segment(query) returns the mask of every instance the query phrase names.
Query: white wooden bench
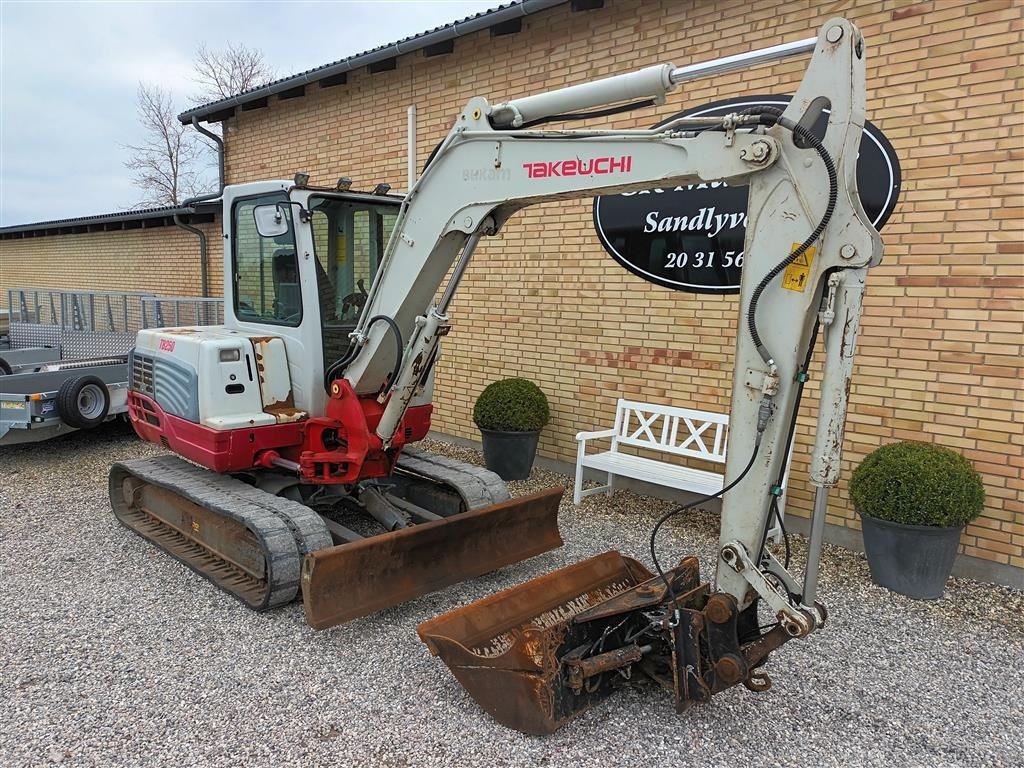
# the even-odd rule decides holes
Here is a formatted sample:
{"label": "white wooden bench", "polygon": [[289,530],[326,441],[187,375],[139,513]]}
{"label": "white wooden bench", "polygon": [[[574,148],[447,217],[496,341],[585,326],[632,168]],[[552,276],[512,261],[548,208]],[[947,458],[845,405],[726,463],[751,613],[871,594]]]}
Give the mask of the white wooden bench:
{"label": "white wooden bench", "polygon": [[[720,492],[724,486],[724,474],[729,415],[672,406],[657,405],[618,399],[614,428],[577,434],[578,448],[573,502],[578,505],[583,497],[602,492],[612,495],[616,477],[627,477],[670,488],[692,492],[703,496]],[[677,457],[691,458],[722,465],[722,472],[710,471],[621,452],[623,446],[651,450]],[[606,484],[583,490],[583,471],[589,468],[606,474]],[[611,439],[611,450],[587,454],[587,441]],[[781,535],[781,529],[776,520],[769,533],[777,542]],[[789,462],[778,509],[783,514]]]}

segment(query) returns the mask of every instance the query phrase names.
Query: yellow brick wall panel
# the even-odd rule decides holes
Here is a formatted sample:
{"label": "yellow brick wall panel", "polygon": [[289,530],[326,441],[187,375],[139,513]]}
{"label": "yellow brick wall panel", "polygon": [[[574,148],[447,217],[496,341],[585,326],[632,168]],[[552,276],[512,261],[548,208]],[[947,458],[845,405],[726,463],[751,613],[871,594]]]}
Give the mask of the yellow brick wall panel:
{"label": "yellow brick wall panel", "polygon": [[[877,445],[899,439],[933,440],[962,449],[983,474],[989,495],[983,520],[964,541],[964,551],[1000,563],[1024,563],[1018,526],[1023,524],[1024,463],[1020,419],[1024,398],[1019,360],[1022,318],[1021,150],[1024,133],[1024,71],[1019,2],[784,2],[607,0],[603,9],[572,14],[567,5],[524,18],[522,34],[493,39],[485,32],[458,38],[455,55],[425,59],[418,53],[400,56],[395,72],[350,72],[348,85],[307,88],[306,96],[238,114],[227,123],[229,180],[238,182],[308,171],[317,184],[347,175],[362,189],[383,180],[404,188],[405,107],[417,103],[420,168],[466,100],[478,93],[499,101],[670,60],[680,65],[807,36],[832,15],[847,13],[862,27],[868,39],[869,117],[890,137],[904,166],[903,198],[885,230],[885,262],[871,274],[851,398],[842,479],[832,498],[829,522],[858,528],[845,485],[852,467]],[[553,424],[542,434],[541,453],[572,462],[575,431],[611,424],[616,396],[727,408],[737,308],[735,298],[690,296],[647,284],[613,263],[593,234],[589,201],[539,205],[512,217],[498,240],[481,245],[453,307],[454,328],[438,368],[434,427],[459,436],[476,437],[470,415],[474,396],[496,377],[521,374],[534,378],[552,399]],[[748,93],[793,92],[805,62],[791,62],[692,83],[670,95],[664,106],[597,121],[603,127],[644,128],[684,107]],[[806,470],[818,393],[812,387],[800,422],[788,512],[806,516],[812,494],[800,473]]]}

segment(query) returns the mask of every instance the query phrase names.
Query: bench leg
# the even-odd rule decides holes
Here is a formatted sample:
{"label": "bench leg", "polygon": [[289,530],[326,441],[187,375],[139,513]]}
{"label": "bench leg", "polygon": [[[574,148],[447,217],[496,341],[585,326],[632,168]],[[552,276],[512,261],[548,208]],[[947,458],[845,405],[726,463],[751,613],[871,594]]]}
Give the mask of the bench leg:
{"label": "bench leg", "polygon": [[615,487],[615,475],[609,472],[607,475],[606,495],[610,497],[613,495]]}
{"label": "bench leg", "polygon": [[578,446],[577,455],[576,471],[574,483],[574,505],[579,505],[582,498],[583,470],[583,460],[586,454],[586,441],[584,440],[579,442]]}
{"label": "bench leg", "polygon": [[577,469],[574,484],[574,490],[573,497],[575,506],[581,503],[582,498],[598,493],[605,492],[610,496],[612,492],[611,487],[611,481],[614,476],[608,473],[609,485],[595,487],[583,490],[584,473],[584,469],[582,465],[577,465]]}

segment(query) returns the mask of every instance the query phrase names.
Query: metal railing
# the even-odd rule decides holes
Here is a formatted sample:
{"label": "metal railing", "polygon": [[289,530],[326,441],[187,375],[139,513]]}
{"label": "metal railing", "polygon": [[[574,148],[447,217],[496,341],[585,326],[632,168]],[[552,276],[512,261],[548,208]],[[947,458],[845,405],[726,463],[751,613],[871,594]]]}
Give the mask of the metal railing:
{"label": "metal railing", "polygon": [[134,345],[136,333],[143,328],[191,325],[220,324],[223,317],[223,300],[194,297],[165,297],[143,292],[118,292],[17,288],[9,288],[7,292],[7,310],[9,314],[9,340],[12,347],[47,346],[60,346],[62,359],[125,354]]}
{"label": "metal railing", "polygon": [[7,291],[7,303],[11,324],[20,323],[57,327],[79,331],[114,332],[127,332],[139,329],[141,320],[141,299],[153,294],[141,292],[112,292],[45,289],[12,288]]}
{"label": "metal railing", "polygon": [[218,298],[182,297],[167,297],[150,296],[142,298],[142,328],[153,328],[201,325],[217,325],[223,323],[223,300]]}

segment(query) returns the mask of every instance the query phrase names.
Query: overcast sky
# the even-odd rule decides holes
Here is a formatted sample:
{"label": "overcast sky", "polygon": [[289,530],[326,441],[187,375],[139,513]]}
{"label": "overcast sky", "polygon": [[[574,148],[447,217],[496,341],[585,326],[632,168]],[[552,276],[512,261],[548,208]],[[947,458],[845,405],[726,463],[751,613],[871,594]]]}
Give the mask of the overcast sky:
{"label": "overcast sky", "polygon": [[140,197],[123,165],[127,155],[123,145],[138,142],[135,96],[139,79],[161,84],[175,93],[183,106],[194,87],[190,80],[192,55],[201,42],[215,49],[234,42],[261,49],[279,76],[310,69],[499,5],[502,0],[399,0],[312,2],[29,2],[0,0],[0,226],[117,211],[133,206]]}

